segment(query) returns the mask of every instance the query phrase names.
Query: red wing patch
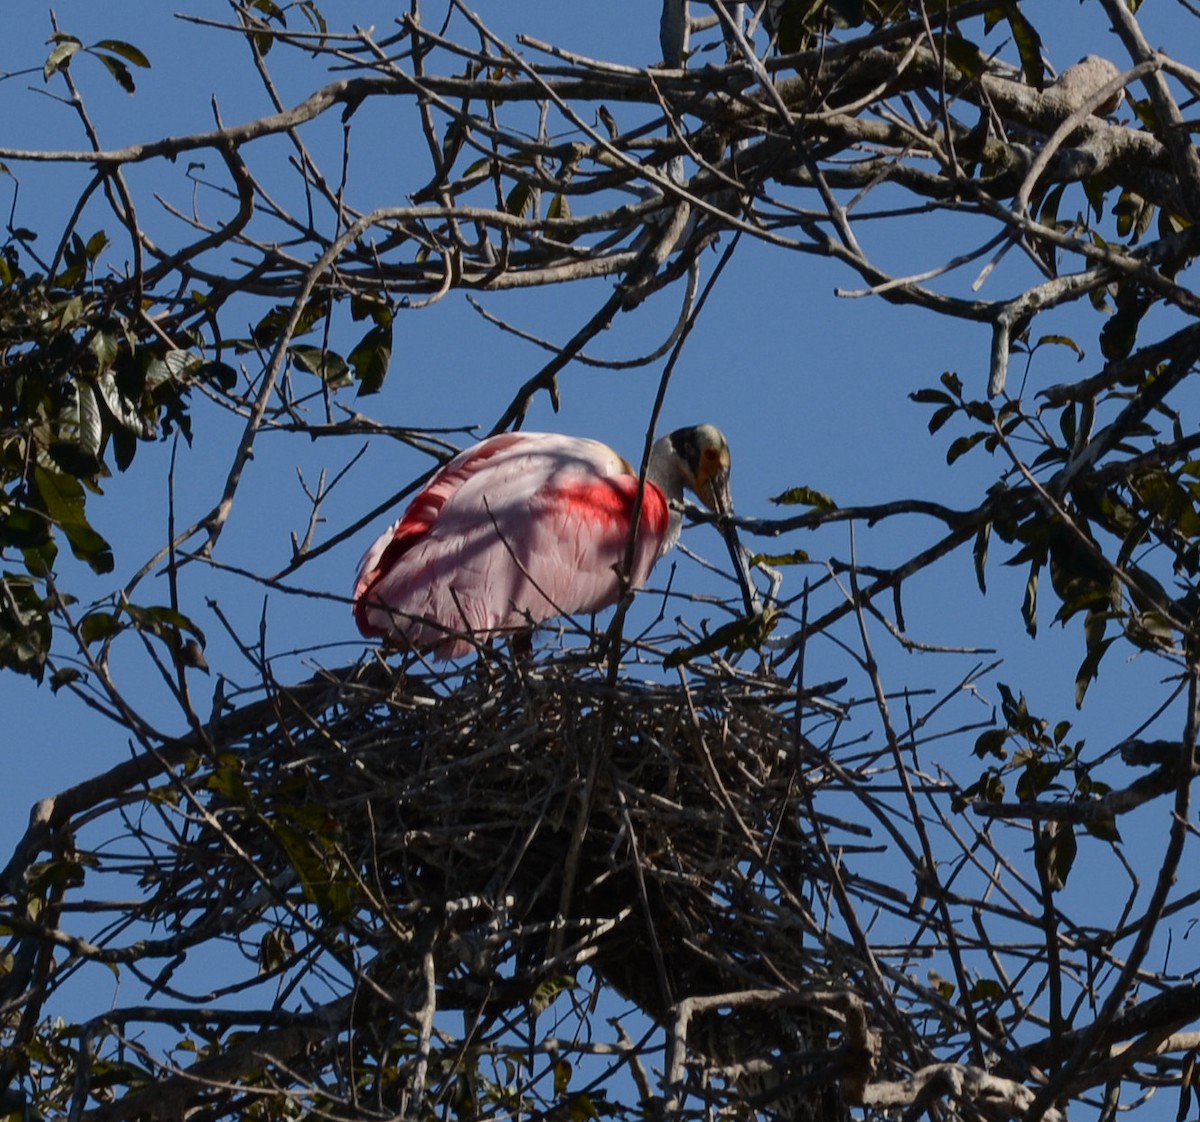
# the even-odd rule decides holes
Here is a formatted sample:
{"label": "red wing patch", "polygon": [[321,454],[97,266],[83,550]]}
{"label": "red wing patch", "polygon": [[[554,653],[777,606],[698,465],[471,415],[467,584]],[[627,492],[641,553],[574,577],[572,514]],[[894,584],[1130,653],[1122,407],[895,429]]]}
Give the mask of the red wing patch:
{"label": "red wing patch", "polygon": [[[631,519],[638,488],[637,477],[629,475],[619,475],[600,479],[581,481],[552,489],[551,503],[559,504],[586,524],[601,524],[607,529],[626,529]],[[665,533],[669,515],[667,503],[660,489],[647,481],[643,494],[641,521],[643,532],[659,535]]]}

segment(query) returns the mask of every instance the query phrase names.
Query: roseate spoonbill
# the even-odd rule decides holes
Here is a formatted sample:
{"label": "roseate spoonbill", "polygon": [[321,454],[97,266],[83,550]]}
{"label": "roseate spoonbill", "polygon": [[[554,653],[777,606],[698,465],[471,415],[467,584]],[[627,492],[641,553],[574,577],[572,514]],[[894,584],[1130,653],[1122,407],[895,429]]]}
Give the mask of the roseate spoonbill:
{"label": "roseate spoonbill", "polygon": [[[440,657],[455,658],[472,652],[476,641],[517,633],[556,615],[597,611],[616,602],[622,592],[617,572],[626,562],[639,483],[637,472],[612,449],[594,440],[554,434],[515,432],[493,436],[458,454],[437,472],[399,520],[373,544],[360,563],[354,595],[354,614],[360,631],[395,646],[432,650]],[[628,581],[634,589],[645,583],[655,563],[679,538],[682,516],[669,502],[681,500],[686,486],[712,511],[731,514],[729,486],[730,453],[724,435],[708,424],[673,431],[654,444],[649,461]],[[749,576],[730,524],[723,527],[749,607]]]}

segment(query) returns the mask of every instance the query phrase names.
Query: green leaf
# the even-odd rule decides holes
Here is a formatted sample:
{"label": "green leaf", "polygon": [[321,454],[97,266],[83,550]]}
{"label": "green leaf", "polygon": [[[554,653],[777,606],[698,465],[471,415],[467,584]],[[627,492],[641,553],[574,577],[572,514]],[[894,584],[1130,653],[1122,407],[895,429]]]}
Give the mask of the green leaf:
{"label": "green leaf", "polygon": [[1129,581],[1128,586],[1131,598],[1140,611],[1152,611],[1161,615],[1161,609],[1171,603],[1171,598],[1160,582],[1146,570],[1139,568],[1131,568],[1127,574]]}
{"label": "green leaf", "polygon": [[561,1098],[568,1090],[573,1069],[569,1061],[560,1058],[555,1062],[553,1070],[553,1084],[555,1096]]}
{"label": "green leaf", "polygon": [[[1110,186],[1109,182],[1099,176],[1092,176],[1083,180],[1084,193],[1088,200],[1095,220],[1099,221],[1103,216],[1106,196]],[[1096,290],[1096,295],[1102,299],[1102,290]]]}
{"label": "green leaf", "polygon": [[101,473],[103,465],[96,455],[85,453],[76,441],[59,440],[50,444],[47,451],[53,466],[68,475],[84,481],[86,486],[98,489],[94,481]]}
{"label": "green leaf", "polygon": [[493,162],[491,156],[485,156],[472,162],[461,175],[461,184],[466,185],[472,180],[482,181],[490,177]]}
{"label": "green leaf", "polygon": [[1039,91],[1044,87],[1045,71],[1042,55],[1042,42],[1036,30],[1016,4],[1007,4],[1004,13],[1011,29],[1021,62],[1023,73],[1028,84]]}
{"label": "green leaf", "polygon": [[52,628],[47,606],[33,580],[22,575],[6,572],[0,575],[0,666],[29,676],[40,682],[49,653],[52,636]]}
{"label": "green leaf", "polygon": [[66,667],[56,670],[51,676],[50,681],[50,685],[52,692],[56,693],[63,687],[81,679],[83,677],[82,672],[73,667]]}
{"label": "green leaf", "polygon": [[1108,649],[1116,641],[1116,636],[1089,641],[1086,654],[1077,671],[1075,679],[1075,708],[1081,708],[1090,684],[1098,675],[1099,666]]}
{"label": "green leaf", "polygon": [[[598,1122],[600,1114],[595,1104],[597,1100],[585,1093],[581,1093],[570,1096],[569,1103],[569,1116],[570,1122]],[[604,1104],[602,1097],[599,1101]]]}
{"label": "green leaf", "polygon": [[976,44],[957,34],[946,34],[941,41],[946,58],[967,77],[974,79],[981,77],[987,71],[987,58]]}
{"label": "green leaf", "polygon": [[1100,333],[1100,348],[1103,355],[1108,361],[1116,361],[1128,357],[1136,344],[1138,329],[1146,308],[1136,306],[1119,308],[1106,322]]}
{"label": "green leaf", "polygon": [[[279,304],[265,314],[253,330],[253,338],[256,345],[265,348],[279,341],[282,336],[293,313],[293,307],[289,304]],[[328,312],[328,300],[322,297],[311,299],[302,309],[292,334],[293,338],[302,336],[313,330]]]}
{"label": "green leaf", "polygon": [[952,801],[952,806],[955,811],[961,813],[970,802],[977,799],[987,802],[1001,802],[1005,796],[1005,788],[1003,780],[998,772],[992,768],[987,768],[983,773],[978,781],[964,789],[961,794]]}
{"label": "green leaf", "polygon": [[547,977],[537,985],[531,1000],[531,1006],[535,1015],[539,1015],[547,1009],[560,994],[574,990],[577,985],[576,977],[570,974]]}
{"label": "green leaf", "polygon": [[1132,614],[1127,621],[1127,634],[1130,640],[1141,649],[1150,650],[1168,648],[1173,644],[1174,630],[1169,620],[1161,613],[1153,610]]}
{"label": "green leaf", "polygon": [[954,439],[947,451],[946,460],[948,465],[952,464],[967,452],[992,434],[981,431]]}
{"label": "green leaf", "polygon": [[240,762],[226,754],[219,758],[211,773],[206,778],[203,785],[206,789],[216,792],[234,801],[245,801],[248,796],[248,789],[242,776]]}
{"label": "green leaf", "polygon": [[349,881],[345,873],[340,872],[338,859],[332,854],[327,855],[307,834],[276,820],[272,825],[272,832],[283,848],[300,879],[303,892],[308,899],[319,907],[327,919],[339,923],[344,922],[353,911],[353,899]]}
{"label": "green leaf", "polygon": [[1067,183],[1059,183],[1047,192],[1042,202],[1039,213],[1039,221],[1044,225],[1054,228],[1058,228],[1058,211]]}
{"label": "green leaf", "polygon": [[105,67],[121,87],[129,94],[135,93],[136,88],[132,73],[127,66],[121,59],[107,54],[95,53],[93,57],[97,58]]}
{"label": "green leaf", "polygon": [[[291,311],[286,305],[277,305],[264,314],[252,330],[252,338],[259,347],[268,347],[279,339],[288,320]],[[298,335],[302,333],[298,330],[294,333]]]}
{"label": "green leaf", "polygon": [[1027,631],[1031,637],[1036,637],[1037,629],[1037,597],[1040,567],[1040,562],[1035,560],[1031,566],[1027,581],[1021,610]]}
{"label": "green leaf", "polygon": [[735,652],[759,648],[769,635],[777,620],[777,612],[769,609],[761,615],[738,618],[719,627],[698,642],[672,652],[665,657],[663,663],[664,667],[670,669],[689,664],[696,659],[709,654]]}
{"label": "green leaf", "polygon": [[123,427],[116,427],[109,433],[110,443],[118,470],[124,472],[131,464],[135,456],[137,448],[137,438]]}
{"label": "green leaf", "polygon": [[158,787],[149,788],[146,792],[146,796],[150,803],[158,805],[178,806],[181,800],[181,794],[178,788],[172,784],[168,784]]}
{"label": "green leaf", "polygon": [[84,511],[84,493],[82,485],[74,477],[37,465],[33,471],[33,479],[43,510],[62,529],[75,556],[89,565],[96,573],[103,574],[113,571],[114,560],[111,548],[104,538],[92,528],[86,519]]}
{"label": "green leaf", "polygon": [[114,613],[103,611],[93,611],[83,617],[80,623],[80,634],[86,644],[90,644],[110,638],[123,631],[123,626]]}
{"label": "green leaf", "polygon": [[95,383],[100,398],[112,417],[123,430],[140,439],[148,439],[154,436],[153,422],[144,417],[133,400],[123,392],[113,371],[106,371]]}
{"label": "green leaf", "polygon": [[1161,136],[1162,131],[1161,122],[1152,101],[1148,99],[1140,99],[1129,97],[1127,101],[1135,116],[1147,131],[1156,136]]}
{"label": "green leaf", "polygon": [[956,398],[961,399],[963,387],[961,380],[955,372],[947,371],[941,375],[939,380],[950,392]]}
{"label": "green leaf", "polygon": [[925,388],[909,394],[909,399],[916,403],[923,404],[953,404],[953,399],[943,391],[931,388]]}
{"label": "green leaf", "polygon": [[268,974],[284,968],[295,953],[294,942],[286,928],[276,927],[267,932],[261,940],[258,955],[259,973]]}
{"label": "green leaf", "polygon": [[1059,334],[1048,334],[1040,337],[1035,345],[1035,349],[1044,345],[1058,345],[1067,347],[1076,353],[1080,362],[1085,359],[1085,352],[1072,338]]}
{"label": "green leaf", "polygon": [[973,558],[977,582],[981,592],[986,594],[986,583],[985,570],[989,547],[990,538],[993,523],[988,522],[981,527],[976,536],[973,549]]}
{"label": "green leaf", "polygon": [[838,509],[836,503],[827,495],[808,487],[800,486],[790,488],[778,495],[770,498],[769,501],[778,505],[804,505],[824,511],[830,511]]}
{"label": "green leaf", "polygon": [[98,331],[89,339],[88,348],[95,358],[98,372],[103,372],[109,369],[115,361],[120,351],[120,340],[114,335]]}
{"label": "green leaf", "polygon": [[[60,327],[66,328],[83,318],[85,311],[84,301],[81,296],[76,295],[58,305]],[[69,274],[81,279],[84,269],[82,258],[82,253],[74,255],[79,263],[77,268],[70,269],[55,279],[66,288],[74,285],[76,281],[63,279]]]}
{"label": "green leaf", "polygon": [[335,352],[312,346],[297,345],[288,349],[297,366],[309,373],[316,375],[332,386],[341,386],[349,383],[351,379],[349,365],[346,360]]}
{"label": "green leaf", "polygon": [[299,7],[311,26],[323,36],[327,34],[328,28],[327,23],[320,9],[310,0],[301,0]]}
{"label": "green leaf", "polygon": [[547,212],[547,217],[552,220],[559,219],[569,219],[571,216],[571,210],[568,198],[562,192],[554,194]]}
{"label": "green leaf", "polygon": [[866,17],[864,0],[827,0],[826,10],[831,15],[834,26],[843,29],[857,27],[863,23]]}
{"label": "green leaf", "polygon": [[151,64],[145,54],[135,46],[123,40],[105,39],[93,44],[92,49],[105,50],[119,55],[127,61],[141,68],[150,68]]}
{"label": "green leaf", "polygon": [[102,409],[97,399],[94,387],[88,382],[80,380],[75,383],[78,406],[79,449],[86,456],[92,459],[98,459],[102,447],[104,430]]}
{"label": "green leaf", "polygon": [[88,260],[95,262],[103,250],[109,243],[108,236],[104,230],[98,230],[86,243],[85,250]]}
{"label": "green leaf", "polygon": [[1068,823],[1054,823],[1047,826],[1048,842],[1046,850],[1047,870],[1047,878],[1052,890],[1060,890],[1065,886],[1077,855],[1077,844],[1072,824]]}
{"label": "green leaf", "polygon": [[804,49],[807,44],[810,32],[808,20],[814,5],[810,0],[784,0],[776,18],[776,30],[779,50],[785,54],[793,53]]}
{"label": "green leaf", "polygon": [[66,67],[73,56],[82,49],[83,45],[78,39],[64,36],[47,58],[43,68],[44,80],[47,80],[60,70]]}
{"label": "green leaf", "polygon": [[359,383],[358,396],[364,396],[376,393],[381,389],[390,365],[393,342],[392,325],[374,327],[367,332],[349,355],[349,363],[353,366],[356,379]]}
{"label": "green leaf", "polygon": [[147,364],[144,381],[145,389],[156,389],[165,383],[177,383],[185,380],[189,373],[199,367],[200,359],[189,351],[179,349],[166,352],[162,357],[154,357]]}
{"label": "green leaf", "polygon": [[810,560],[810,556],[805,550],[795,550],[788,553],[780,554],[768,554],[762,553],[754,554],[749,563],[753,566],[761,563],[771,566],[785,566],[806,563]]}
{"label": "green leaf", "polygon": [[[49,534],[44,522],[39,519],[44,538],[34,544],[23,547],[21,551],[26,570],[32,576],[40,579],[48,572],[52,570],[58,555],[57,544]],[[60,592],[59,597],[66,602],[73,602],[73,598]],[[0,536],[8,536],[4,532],[8,527],[0,527]],[[27,516],[29,512],[19,512]]]}
{"label": "green leaf", "polygon": [[1115,816],[1110,813],[1085,820],[1084,827],[1090,835],[1100,840],[1112,843],[1120,843],[1122,839],[1117,826]]}
{"label": "green leaf", "polygon": [[969,997],[976,1002],[997,1002],[1007,999],[1009,990],[994,979],[979,979],[969,988]]}
{"label": "green leaf", "polygon": [[1018,779],[1015,792],[1018,798],[1023,801],[1034,801],[1051,787],[1061,774],[1062,764],[1058,761],[1034,758],[1027,763]]}
{"label": "green leaf", "polygon": [[1006,743],[1010,734],[1008,729],[997,728],[984,731],[977,737],[972,753],[979,758],[985,758],[989,756],[1002,760],[1007,759]]}
{"label": "green leaf", "polygon": [[1061,447],[1051,447],[1038,454],[1032,462],[1031,467],[1035,468],[1039,468],[1051,463],[1066,463],[1069,457],[1068,449]]}
{"label": "green leaf", "polygon": [[351,317],[357,323],[369,318],[378,326],[382,327],[391,325],[394,315],[390,305],[384,300],[374,295],[356,295],[351,298]]}
{"label": "green leaf", "polygon": [[991,427],[996,420],[996,411],[990,402],[984,401],[964,401],[963,407],[967,416]]}
{"label": "green leaf", "polygon": [[1112,577],[1103,567],[1099,566],[1091,556],[1075,543],[1064,537],[1055,537],[1050,554],[1050,573],[1052,586],[1062,603],[1055,616],[1055,622],[1063,623],[1082,610],[1106,610],[1110,604],[1112,588]]}
{"label": "green leaf", "polygon": [[230,392],[237,386],[238,374],[234,368],[224,362],[214,361],[201,363],[194,372],[195,377],[217,385],[223,392]]}
{"label": "green leaf", "polygon": [[936,433],[958,411],[959,406],[952,403],[941,407],[932,414],[928,423],[928,430],[931,435]]}
{"label": "green leaf", "polygon": [[10,547],[23,550],[37,549],[50,540],[50,531],[45,519],[27,510],[17,509],[0,518],[0,547]]}
{"label": "green leaf", "polygon": [[1116,227],[1119,236],[1126,237],[1131,232],[1144,204],[1144,200],[1138,195],[1128,189],[1122,189],[1112,211],[1117,220]]}
{"label": "green leaf", "polygon": [[126,602],[122,607],[139,629],[166,641],[173,648],[180,643],[180,632],[187,632],[194,636],[202,645],[205,641],[204,633],[187,616],[175,609],[167,606],[141,606]]}
{"label": "green leaf", "polygon": [[527,217],[532,211],[533,200],[534,196],[532,188],[526,183],[517,183],[511,190],[505,200],[505,211],[514,216]]}

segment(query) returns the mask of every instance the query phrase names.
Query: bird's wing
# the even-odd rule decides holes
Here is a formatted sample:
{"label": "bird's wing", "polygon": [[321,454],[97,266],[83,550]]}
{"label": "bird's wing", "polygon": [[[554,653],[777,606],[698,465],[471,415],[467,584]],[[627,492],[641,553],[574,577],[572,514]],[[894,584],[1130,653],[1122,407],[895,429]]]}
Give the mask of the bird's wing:
{"label": "bird's wing", "polygon": [[[470,644],[446,638],[447,632],[493,633],[517,629],[557,614],[598,610],[614,602],[620,593],[614,567],[624,563],[638,479],[618,455],[598,442],[550,434],[518,433],[491,438],[451,461],[415,500],[405,515],[368,553],[361,567],[356,595],[356,614],[364,634],[397,634],[416,646],[434,646],[451,657],[469,652]],[[635,587],[645,581],[665,539],[669,513],[663,493],[649,483],[645,490],[632,576]]]}
{"label": "bird's wing", "polygon": [[513,448],[528,440],[532,434],[505,433],[487,439],[455,456],[436,472],[424,489],[412,501],[402,517],[374,542],[361,559],[356,580],[355,599],[360,599],[382,574],[396,565],[411,548],[425,538],[438,520],[442,508],[462,488],[463,484]]}

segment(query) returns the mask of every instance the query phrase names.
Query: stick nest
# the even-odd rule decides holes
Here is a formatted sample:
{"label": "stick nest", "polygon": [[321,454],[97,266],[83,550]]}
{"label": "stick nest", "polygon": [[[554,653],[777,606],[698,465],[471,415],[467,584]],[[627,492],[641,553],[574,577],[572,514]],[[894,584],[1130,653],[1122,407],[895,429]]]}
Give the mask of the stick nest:
{"label": "stick nest", "polygon": [[[273,684],[150,761],[139,756],[137,782],[87,810],[92,821],[119,814],[135,844],[120,872],[138,877],[146,897],[131,916],[154,931],[131,959],[152,990],[179,996],[190,950],[232,944],[248,969],[222,973],[223,988],[193,991],[198,1002],[274,984],[273,1008],[321,1010],[297,1015],[287,1031],[306,1032],[307,1061],[317,1070],[315,1038],[334,1040],[376,1010],[430,1044],[432,1018],[460,1012],[476,1025],[473,1040],[503,1042],[516,1008],[534,1016],[588,976],[628,1000],[659,1027],[664,1094],[712,1101],[723,1093],[800,1118],[839,1118],[842,1099],[882,1068],[863,1011],[871,1002],[852,940],[834,933],[835,895],[857,889],[840,864],[867,840],[865,830],[818,810],[821,800],[850,791],[855,779],[798,731],[830,716],[777,680],[692,670],[672,684],[607,677],[603,669],[565,655],[532,665],[485,661],[449,675],[402,672],[376,659],[287,688]],[[434,1074],[419,1065],[415,1076],[433,1094]]]}

